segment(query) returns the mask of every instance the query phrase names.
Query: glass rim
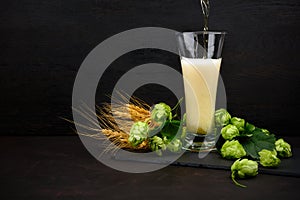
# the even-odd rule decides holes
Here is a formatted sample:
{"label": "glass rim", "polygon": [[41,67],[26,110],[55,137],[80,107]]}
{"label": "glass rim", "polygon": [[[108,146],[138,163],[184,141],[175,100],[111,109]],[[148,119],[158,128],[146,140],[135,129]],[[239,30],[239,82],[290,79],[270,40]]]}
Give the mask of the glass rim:
{"label": "glass rim", "polygon": [[189,34],[213,34],[224,35],[228,33],[225,31],[187,31],[185,32],[178,32],[178,34],[186,34],[184,33]]}

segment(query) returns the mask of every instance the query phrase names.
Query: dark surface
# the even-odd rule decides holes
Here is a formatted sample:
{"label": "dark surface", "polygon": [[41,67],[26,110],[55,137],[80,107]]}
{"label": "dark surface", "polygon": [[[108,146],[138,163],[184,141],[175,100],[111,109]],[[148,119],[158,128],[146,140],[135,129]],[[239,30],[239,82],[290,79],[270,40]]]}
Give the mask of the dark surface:
{"label": "dark surface", "polygon": [[[153,26],[169,28],[180,31],[191,30],[200,30],[202,26],[202,18],[198,0],[64,0],[7,0],[1,1],[0,14],[0,75],[1,105],[0,125],[1,135],[50,135],[71,134],[68,124],[58,117],[71,118],[71,102],[72,88],[77,71],[86,55],[97,45],[107,38],[122,31],[139,27]],[[299,92],[300,68],[298,59],[300,47],[300,5],[298,0],[231,0],[223,1],[211,0],[210,28],[216,30],[224,30],[228,31],[223,57],[222,74],[227,92],[228,107],[233,114],[245,118],[258,126],[266,128],[277,134],[286,135],[297,135],[299,118],[293,117],[299,110]],[[180,71],[180,67],[177,56],[155,51],[146,50],[124,56],[114,62],[103,79],[97,95],[97,103],[106,100],[103,95],[111,92],[115,81],[129,68],[142,63],[155,62],[167,64]],[[166,100],[170,103],[176,103],[164,89],[145,89],[139,93],[151,103],[158,101]]]}
{"label": "dark surface", "polygon": [[[299,192],[300,178],[260,174],[256,177],[251,179],[241,180],[240,182],[248,186],[247,188],[241,188],[233,184],[230,178],[230,171],[224,170],[216,170],[204,168],[170,166],[155,172],[140,174],[131,174],[117,171],[105,166],[99,162],[88,153],[80,141],[78,137],[63,136],[59,137],[0,137],[0,153],[1,159],[0,178],[0,187],[1,199],[9,200],[14,199],[84,199],[92,200],[93,199],[293,199]],[[299,147],[299,138],[290,141],[293,147]]]}
{"label": "dark surface", "polygon": [[[199,153],[185,152],[179,159],[171,164],[175,166],[198,167],[216,169],[230,170],[231,165],[233,164],[234,160],[230,160],[222,159],[222,157],[217,151],[213,151],[207,155],[204,151],[199,159]],[[286,159],[281,159],[281,162],[279,166],[275,168],[270,168],[260,167],[259,172],[265,174],[279,175],[286,176],[291,176],[300,178],[300,148],[293,148],[293,157]],[[157,163],[170,163],[171,159],[167,156],[161,157],[157,156],[148,156],[147,160],[144,155],[142,155],[133,157],[129,157],[121,152],[115,152],[117,153],[112,157],[117,160],[138,162]]]}

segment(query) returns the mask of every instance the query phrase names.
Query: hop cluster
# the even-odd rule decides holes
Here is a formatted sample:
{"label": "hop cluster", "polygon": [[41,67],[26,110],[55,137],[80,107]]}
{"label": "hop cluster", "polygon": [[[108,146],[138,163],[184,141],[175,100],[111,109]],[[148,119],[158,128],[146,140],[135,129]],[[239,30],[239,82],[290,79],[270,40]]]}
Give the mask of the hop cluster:
{"label": "hop cluster", "polygon": [[231,167],[231,171],[236,174],[239,178],[245,178],[249,176],[256,176],[258,173],[258,163],[256,161],[245,159],[239,159],[235,161]]}
{"label": "hop cluster", "polygon": [[153,136],[150,140],[150,146],[151,150],[156,152],[157,154],[161,156],[162,154],[162,150],[166,150],[166,145],[163,139],[157,136]]}
{"label": "hop cluster", "polygon": [[145,140],[147,139],[149,128],[148,124],[144,122],[138,121],[133,124],[131,128],[130,133],[128,140],[133,146],[136,146],[140,144]]}
{"label": "hop cluster", "polygon": [[237,159],[246,156],[246,152],[243,147],[239,142],[238,140],[233,140],[231,141],[227,140],[223,145],[221,149],[221,153],[222,157],[229,159]]}
{"label": "hop cluster", "polygon": [[217,127],[221,127],[225,126],[230,123],[231,116],[227,111],[226,109],[220,109],[216,111],[215,114],[215,124]]}
{"label": "hop cluster", "polygon": [[284,157],[291,157],[292,155],[291,146],[281,138],[282,139],[278,139],[275,143],[275,147],[277,152],[279,156]]}
{"label": "hop cluster", "polygon": [[245,120],[237,117],[233,117],[232,119],[231,117],[230,123],[238,128],[239,131],[244,131],[245,124]]}
{"label": "hop cluster", "polygon": [[232,174],[231,175],[233,181],[238,185],[242,187],[246,187],[246,186],[239,184],[235,179],[236,177],[240,178],[244,178],[248,177],[255,176],[258,174],[258,163],[255,161],[250,160],[246,159],[238,159],[232,164],[231,169]]}
{"label": "hop cluster", "polygon": [[239,131],[237,127],[231,124],[229,124],[227,125],[221,129],[221,133],[223,138],[226,140],[232,140],[234,137],[239,136]]}
{"label": "hop cluster", "polygon": [[222,128],[221,131],[222,137],[226,140],[231,140],[236,137],[241,135],[239,133],[245,130],[245,120],[237,117],[231,117],[231,115],[224,109],[220,109],[215,112],[215,123],[216,127],[220,127]]}
{"label": "hop cluster", "polygon": [[181,140],[180,140],[176,138],[175,137],[172,141],[167,144],[167,149],[172,152],[180,152],[182,148],[182,144]]}
{"label": "hop cluster", "polygon": [[[162,155],[162,151],[168,150],[171,152],[180,152],[182,148],[182,144],[181,137],[184,133],[184,130],[182,126],[183,122],[178,120],[172,119],[172,109],[167,104],[163,103],[159,103],[154,105],[150,112],[150,118],[149,118],[143,122],[139,121],[134,123],[131,128],[128,140],[130,144],[134,147],[140,144],[145,141],[147,142],[149,148],[160,156]],[[179,131],[181,132],[180,137],[176,135]]]}
{"label": "hop cluster", "polygon": [[163,103],[157,103],[159,104],[155,104],[154,108],[151,111],[151,119],[155,121],[156,122],[163,122],[167,119],[171,120],[172,116],[170,105],[169,107],[167,104]]}
{"label": "hop cluster", "polygon": [[[222,136],[218,148],[222,157],[228,159],[238,159],[233,164],[231,168],[233,181],[238,185],[244,187],[246,186],[240,184],[235,181],[234,177],[244,178],[248,176],[255,176],[257,173],[258,165],[257,161],[262,167],[277,167],[281,162],[277,155],[284,158],[291,157],[292,155],[291,145],[281,139],[276,140],[275,135],[271,134],[267,129],[259,128],[245,121],[243,118],[233,117],[224,109],[220,109],[215,112],[215,124],[218,130],[220,130]],[[240,159],[246,156],[250,157],[254,160]]]}
{"label": "hop cluster", "polygon": [[260,157],[260,164],[265,167],[277,167],[280,163],[281,162],[279,158],[278,159],[276,150],[271,151],[269,150],[264,149],[262,150],[258,153]]}

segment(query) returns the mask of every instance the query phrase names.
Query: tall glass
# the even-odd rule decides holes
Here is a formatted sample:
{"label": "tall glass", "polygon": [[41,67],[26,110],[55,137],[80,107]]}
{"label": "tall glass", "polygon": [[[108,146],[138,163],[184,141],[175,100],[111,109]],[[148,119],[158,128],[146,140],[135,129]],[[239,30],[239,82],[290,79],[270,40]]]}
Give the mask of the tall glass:
{"label": "tall glass", "polygon": [[214,115],[218,81],[220,68],[222,59],[221,55],[225,36],[225,32],[200,31],[198,32],[189,32],[177,33],[177,39],[184,83],[186,115],[187,141],[190,150],[194,151],[209,150],[215,146],[216,138],[216,130],[214,126]]}

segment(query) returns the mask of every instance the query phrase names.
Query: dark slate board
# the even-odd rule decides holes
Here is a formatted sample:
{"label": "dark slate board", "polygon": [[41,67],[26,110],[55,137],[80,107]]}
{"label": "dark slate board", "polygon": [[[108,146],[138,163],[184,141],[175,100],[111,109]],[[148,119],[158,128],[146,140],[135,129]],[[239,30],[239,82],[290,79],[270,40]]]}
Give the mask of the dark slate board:
{"label": "dark slate board", "polygon": [[[232,165],[233,161],[223,159],[217,152],[213,152],[209,153],[206,157],[199,159],[198,153],[186,152],[181,157],[171,164],[176,166],[197,167],[216,169],[230,170],[230,166]],[[259,167],[259,172],[265,174],[300,177],[300,148],[293,148],[293,157],[286,159],[281,159],[281,163],[279,167],[275,168],[269,168]],[[168,157],[150,156],[151,159],[143,154],[138,154],[134,157],[130,157],[126,156],[121,152],[117,152],[113,157],[114,159],[119,160],[141,162],[145,162],[159,164],[169,163]]]}

